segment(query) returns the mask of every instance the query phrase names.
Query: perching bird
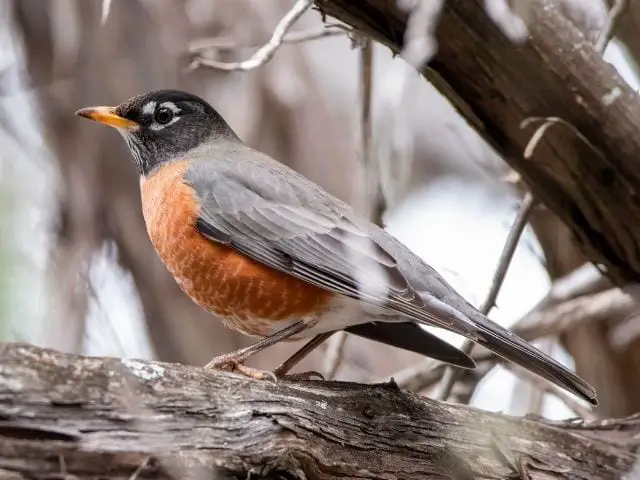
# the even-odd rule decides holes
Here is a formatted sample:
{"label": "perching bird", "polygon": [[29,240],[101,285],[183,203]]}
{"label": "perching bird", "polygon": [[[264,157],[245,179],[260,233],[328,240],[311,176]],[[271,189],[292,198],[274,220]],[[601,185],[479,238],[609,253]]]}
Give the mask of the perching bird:
{"label": "perching bird", "polygon": [[79,110],[76,114],[116,128],[124,137],[140,175],[143,214],[152,245],[181,288],[199,305],[219,318],[230,328],[265,339],[248,349],[220,356],[208,364],[215,368],[237,367],[246,373],[260,372],[240,365],[249,355],[281,340],[303,338],[342,329],[470,369],[475,364],[466,354],[420,328],[417,324],[441,327],[464,336],[515,363],[597,405],[595,389],[559,363],[492,321],[467,302],[433,269],[399,241],[312,182],[286,166],[244,144],[216,110],[199,97],[179,91],[161,90],[134,97],[115,107],[95,107]]}

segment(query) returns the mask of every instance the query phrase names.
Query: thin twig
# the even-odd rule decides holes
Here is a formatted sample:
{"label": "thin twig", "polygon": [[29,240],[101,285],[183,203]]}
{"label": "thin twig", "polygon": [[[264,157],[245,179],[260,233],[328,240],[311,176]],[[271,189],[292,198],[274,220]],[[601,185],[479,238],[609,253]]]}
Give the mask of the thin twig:
{"label": "thin twig", "polygon": [[522,130],[535,122],[543,122],[541,126],[535,131],[527,145],[524,152],[524,158],[529,159],[533,154],[540,141],[550,126],[555,125],[560,125],[565,127],[572,131],[573,133],[599,156],[603,156],[601,151],[571,123],[559,117],[529,117],[521,122],[520,127]]}
{"label": "thin twig", "polygon": [[129,478],[129,480],[137,480],[141,473],[142,473],[149,463],[151,461],[152,457],[147,457],[136,469],[133,473]]}
{"label": "thin twig", "polygon": [[324,367],[323,369],[325,373],[324,376],[326,380],[332,380],[341,365],[345,349],[345,347],[348,335],[345,331],[338,331],[331,337],[327,343],[327,347],[325,355]]}
{"label": "thin twig", "polygon": [[380,121],[377,138],[377,154],[381,175],[387,182],[381,182],[382,189],[388,199],[406,182],[413,160],[416,139],[409,124],[406,105],[410,101],[413,85],[423,81],[419,73],[437,52],[437,43],[435,35],[439,17],[445,0],[416,1],[412,0],[397,0],[397,5],[409,15],[403,39],[403,46],[399,55],[406,63],[401,62],[387,72],[381,82],[379,101]]}
{"label": "thin twig", "polygon": [[[360,39],[360,76],[359,80],[360,90],[360,160],[362,164],[365,179],[361,197],[359,199],[364,214],[370,218],[378,213],[379,169],[375,167],[371,150],[372,141],[372,114],[373,76],[373,42],[368,36]],[[330,339],[326,352],[324,370],[326,379],[332,379],[340,366],[343,358],[347,336],[346,332],[340,331]],[[379,220],[374,217],[374,221]]]}
{"label": "thin twig", "polygon": [[373,44],[370,38],[366,38],[360,51],[361,61],[360,83],[361,87],[361,113],[360,117],[361,127],[361,154],[362,162],[366,168],[370,168],[372,160],[371,148],[372,130],[372,117],[371,113],[372,109],[373,79]]}
{"label": "thin twig", "polygon": [[271,60],[278,49],[282,44],[285,36],[297,20],[312,7],[314,0],[298,0],[294,5],[282,18],[275,28],[271,39],[248,59],[240,62],[234,62],[226,63],[199,57],[195,59],[187,69],[192,70],[201,66],[205,66],[226,71],[249,71],[257,68],[265,64]]}
{"label": "thin twig", "polygon": [[611,280],[602,274],[590,263],[586,263],[566,275],[555,280],[545,297],[531,310],[540,310],[583,296],[598,293],[613,287]]}
{"label": "thin twig", "polygon": [[380,179],[381,172],[378,159],[374,157],[372,150],[373,124],[372,114],[373,84],[373,43],[370,37],[364,37],[359,40],[360,46],[360,77],[359,81],[360,87],[360,158],[364,173],[364,194],[362,199],[365,203],[363,212],[368,218],[379,226],[382,226],[382,217],[386,203],[381,192]]}
{"label": "thin twig", "polygon": [[[345,35],[352,31],[350,28],[339,25],[332,25],[328,26],[324,26],[320,28],[289,32],[282,38],[282,44],[296,44],[332,36]],[[243,48],[257,48],[263,45],[239,45],[231,39],[227,38],[213,37],[215,38],[204,38],[193,41],[188,46],[188,52],[192,54],[199,53],[205,50],[227,50]]]}
{"label": "thin twig", "polygon": [[595,420],[598,418],[589,408],[584,406],[560,388],[543,380],[536,375],[525,369],[509,362],[505,362],[504,365],[517,376],[525,379],[544,392],[552,395],[559,399],[571,410],[584,419],[590,421]]}
{"label": "thin twig", "polygon": [[598,36],[595,46],[596,49],[602,56],[615,33],[616,25],[618,20],[627,8],[628,4],[627,0],[616,0],[609,12],[604,25]]}
{"label": "thin twig", "polygon": [[520,207],[509,233],[499,260],[498,266],[494,275],[489,292],[484,302],[480,308],[481,312],[487,315],[494,306],[501,287],[503,283],[510,264],[521,237],[527,224],[529,216],[536,202],[532,194],[527,192],[522,201]]}
{"label": "thin twig", "polygon": [[[531,211],[536,202],[532,194],[527,193],[524,198],[508,235],[495,272],[490,289],[486,298],[479,310],[486,316],[494,306],[501,287],[503,283],[517,247],[520,239],[525,228]],[[443,401],[448,398],[455,382],[462,371],[454,367],[448,367],[443,376],[440,391],[437,393],[436,398]],[[474,344],[471,340],[466,340],[460,348],[465,354],[470,354]]]}

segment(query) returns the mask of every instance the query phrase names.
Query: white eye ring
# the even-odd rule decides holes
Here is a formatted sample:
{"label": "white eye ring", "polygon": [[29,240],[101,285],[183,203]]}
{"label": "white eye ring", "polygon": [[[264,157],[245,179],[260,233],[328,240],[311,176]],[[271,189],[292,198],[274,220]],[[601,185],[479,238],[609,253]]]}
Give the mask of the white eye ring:
{"label": "white eye ring", "polygon": [[[153,130],[157,131],[162,129],[177,122],[181,118],[177,115],[181,112],[181,109],[176,105],[172,102],[169,101],[161,103],[156,109],[156,102],[150,102],[144,107],[145,113],[152,114],[153,112],[153,124],[149,127]],[[168,121],[164,122],[160,121],[156,116],[158,112],[166,110],[172,112],[172,116]],[[153,104],[153,110],[150,108]],[[149,111],[145,111],[148,107]]]}
{"label": "white eye ring", "polygon": [[162,106],[154,112],[153,118],[155,122],[161,125],[165,125],[171,122],[174,118],[174,112],[170,109],[166,107]]}

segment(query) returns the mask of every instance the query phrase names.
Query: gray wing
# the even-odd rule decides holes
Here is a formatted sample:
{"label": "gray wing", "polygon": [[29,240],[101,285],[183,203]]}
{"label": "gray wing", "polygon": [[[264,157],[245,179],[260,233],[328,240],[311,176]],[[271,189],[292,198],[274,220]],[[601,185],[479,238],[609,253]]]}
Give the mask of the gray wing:
{"label": "gray wing", "polygon": [[211,240],[229,245],[247,256],[335,293],[362,300],[391,310],[413,319],[471,336],[469,321],[464,315],[444,303],[417,293],[400,269],[394,255],[375,240],[372,233],[377,227],[358,217],[347,205],[332,197],[304,178],[278,165],[275,170],[262,162],[216,160],[196,162],[187,172],[186,179],[196,192],[200,203],[200,216],[196,226],[201,233]]}
{"label": "gray wing", "polygon": [[224,243],[258,261],[325,289],[380,306],[419,322],[440,327],[464,335],[499,355],[596,404],[595,390],[571,371],[517,336],[490,320],[465,301],[439,274],[390,235],[359,216],[350,208],[298,174],[266,156],[243,145],[234,152],[226,152],[212,160],[198,160],[186,173],[185,180],[191,184],[199,198],[201,208],[197,226],[201,233],[213,241]]}

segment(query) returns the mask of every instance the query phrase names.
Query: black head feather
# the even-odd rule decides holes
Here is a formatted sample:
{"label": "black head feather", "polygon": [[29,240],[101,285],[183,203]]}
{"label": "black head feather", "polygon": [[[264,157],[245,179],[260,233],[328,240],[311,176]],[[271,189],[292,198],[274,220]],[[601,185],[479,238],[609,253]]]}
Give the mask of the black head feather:
{"label": "black head feather", "polygon": [[120,130],[128,145],[141,175],[147,175],[159,165],[171,161],[180,159],[190,151],[209,141],[237,140],[237,136],[218,112],[200,97],[189,93],[173,90],[158,90],[131,98],[117,106],[115,110],[115,114],[138,123],[139,128]]}

